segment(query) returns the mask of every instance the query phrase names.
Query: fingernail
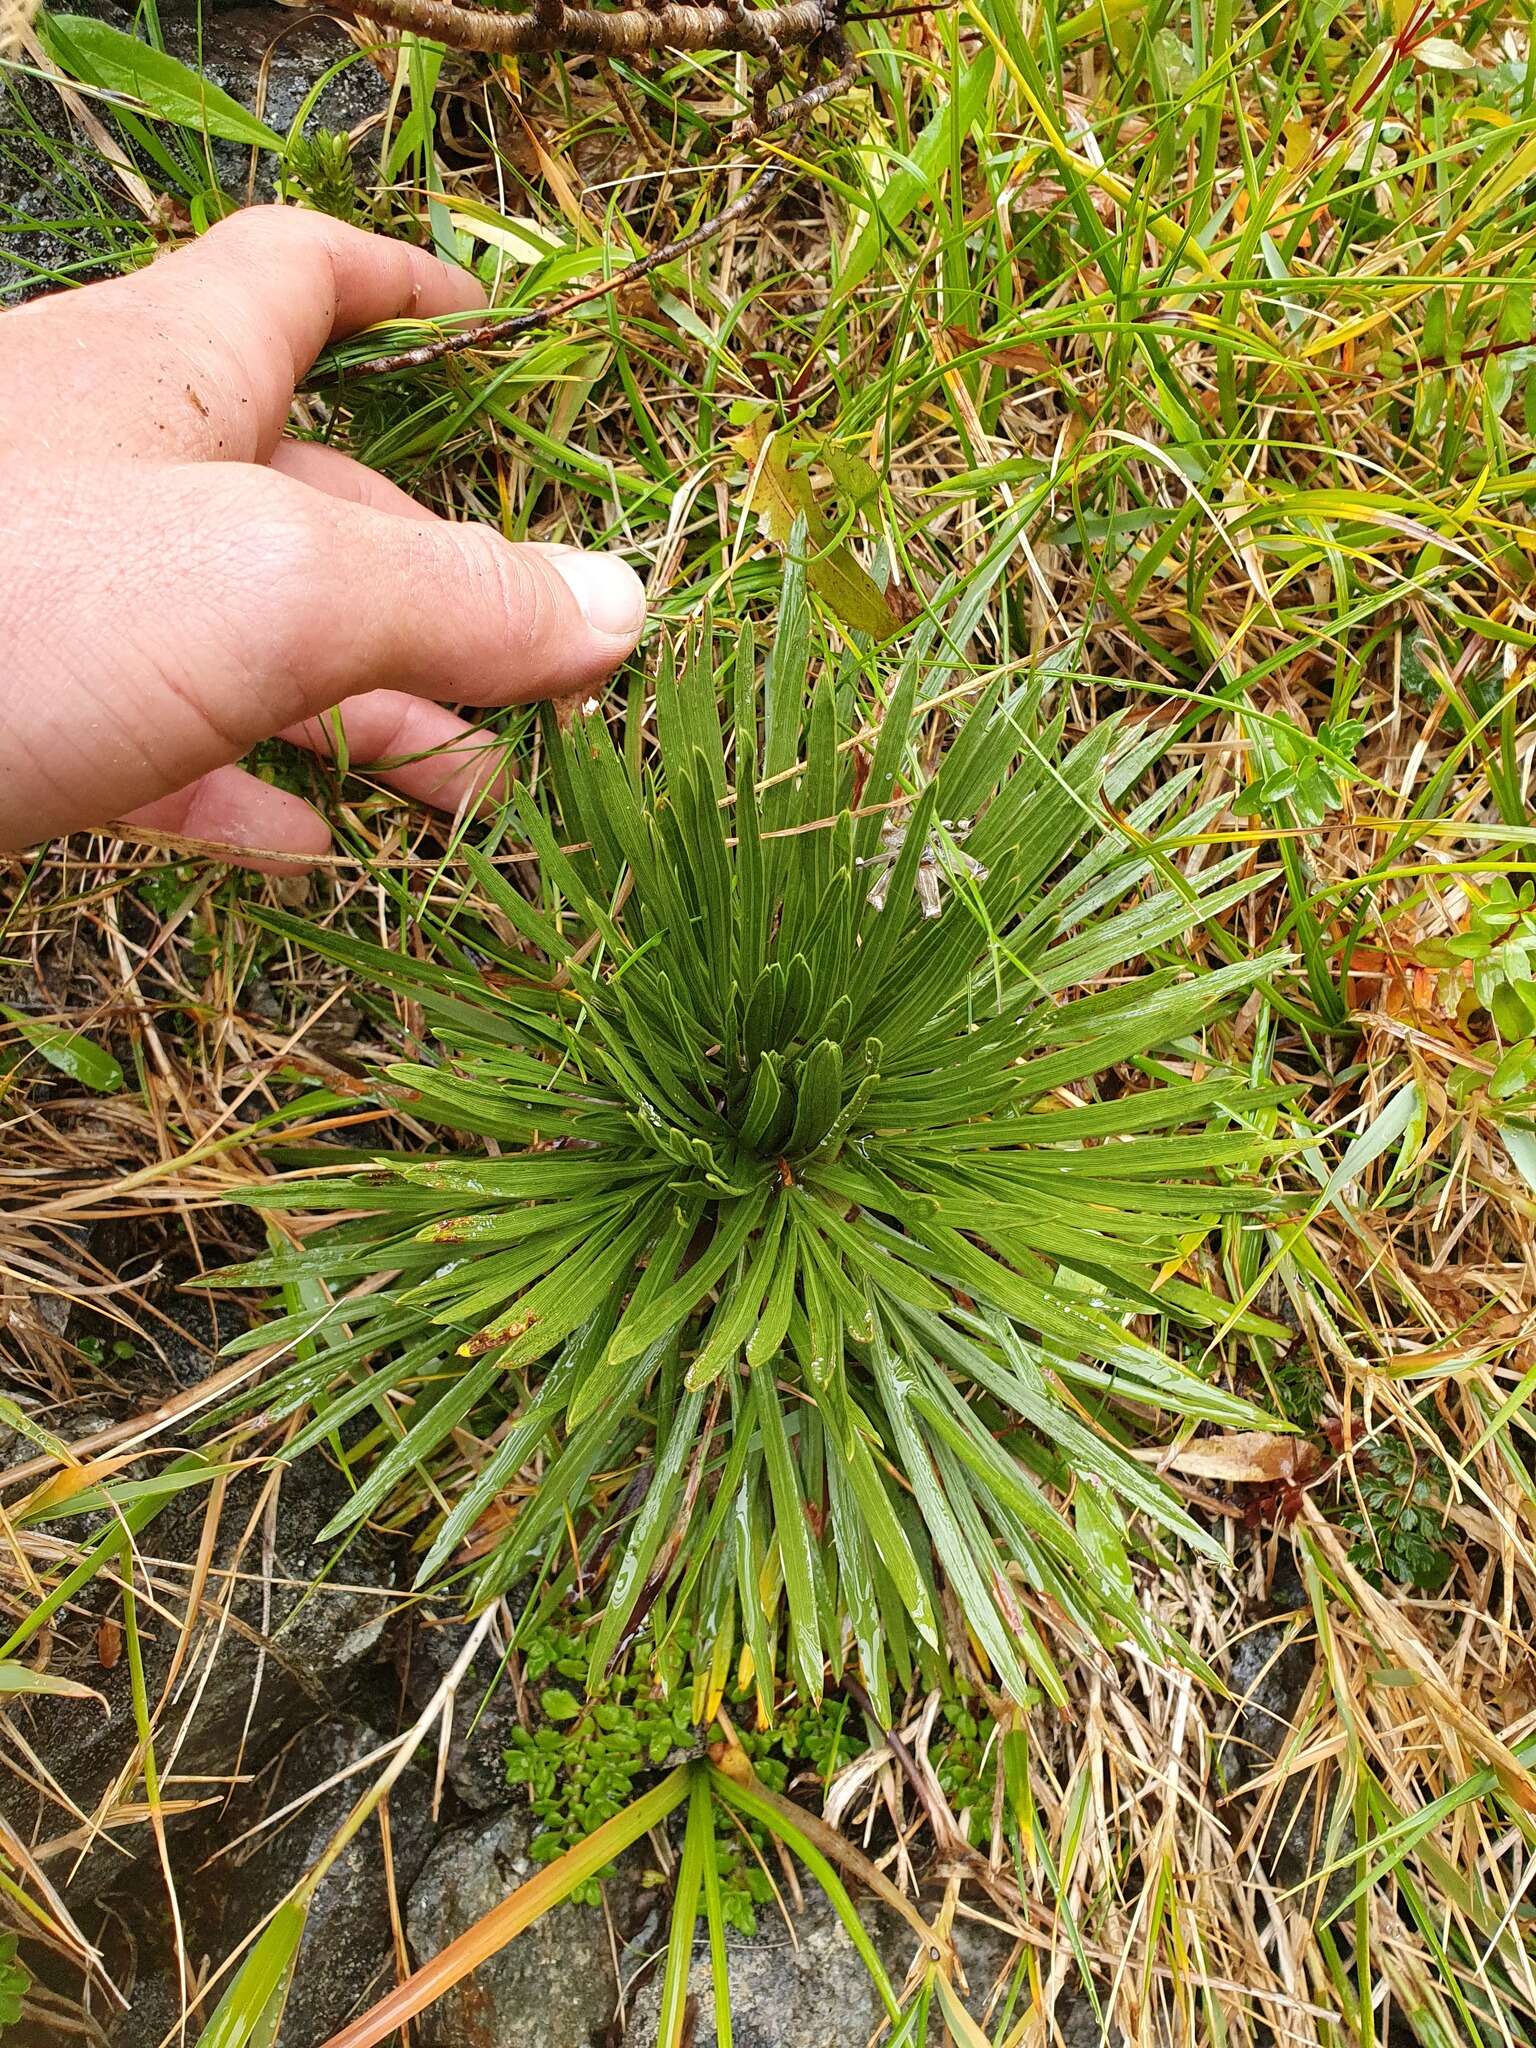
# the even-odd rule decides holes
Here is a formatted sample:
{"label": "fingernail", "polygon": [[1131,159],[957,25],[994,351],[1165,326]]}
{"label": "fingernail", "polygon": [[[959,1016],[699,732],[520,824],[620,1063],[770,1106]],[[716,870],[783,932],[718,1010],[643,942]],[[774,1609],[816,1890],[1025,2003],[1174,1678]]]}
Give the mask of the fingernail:
{"label": "fingernail", "polygon": [[646,611],[644,588],[635,573],[622,559],[613,554],[578,551],[554,557],[551,564],[574,595],[589,627],[610,638],[632,641],[638,636]]}

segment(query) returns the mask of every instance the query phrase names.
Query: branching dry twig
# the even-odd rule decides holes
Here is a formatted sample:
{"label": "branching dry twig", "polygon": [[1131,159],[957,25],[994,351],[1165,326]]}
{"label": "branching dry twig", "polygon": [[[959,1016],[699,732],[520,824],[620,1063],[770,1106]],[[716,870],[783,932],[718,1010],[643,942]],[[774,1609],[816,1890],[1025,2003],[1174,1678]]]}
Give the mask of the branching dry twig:
{"label": "branching dry twig", "polygon": [[546,325],[578,307],[633,284],[661,266],[709,242],[731,223],[753,213],[786,176],[787,166],[771,163],[730,205],[692,231],[658,247],[594,285],[569,294],[541,308],[508,315],[493,316],[409,349],[348,366],[348,376],[371,376],[426,366],[451,354],[499,344]]}
{"label": "branching dry twig", "polygon": [[412,32],[460,50],[497,55],[541,53],[632,57],[655,51],[729,50],[768,56],[770,44],[783,48],[811,45],[838,27],[837,11],[820,0],[786,0],[767,9],[667,0],[667,4],[610,11],[563,5],[563,0],[544,0],[532,11],[515,13],[459,4],[459,0],[336,0],[337,11],[358,15],[378,24]]}
{"label": "branching dry twig", "polygon": [[[536,0],[530,11],[506,14],[454,0],[336,0],[337,9],[470,52],[504,55],[538,52],[633,57],[655,51],[725,50],[752,54],[764,65],[753,86],[751,113],[732,131],[736,142],[752,141],[769,131],[792,130],[851,86],[859,63],[843,32],[843,0],[784,0],[779,6],[755,7],[747,0],[669,0],[611,11],[565,5],[567,0]],[[502,343],[547,324],[581,306],[626,287],[717,237],[726,227],[756,211],[784,179],[786,165],[768,164],[738,198],[707,222],[665,243],[600,281],[539,309],[491,317],[414,347],[349,365],[347,374],[360,378],[422,367],[451,354]],[[805,47],[810,80],[824,59],[836,68],[775,108],[768,96],[783,77],[785,49]]]}

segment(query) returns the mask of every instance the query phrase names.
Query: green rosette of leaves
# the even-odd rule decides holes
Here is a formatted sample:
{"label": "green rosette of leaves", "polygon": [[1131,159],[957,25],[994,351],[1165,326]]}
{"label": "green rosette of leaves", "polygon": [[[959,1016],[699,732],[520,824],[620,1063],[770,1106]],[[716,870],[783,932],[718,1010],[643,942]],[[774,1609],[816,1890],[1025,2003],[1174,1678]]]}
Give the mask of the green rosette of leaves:
{"label": "green rosette of leaves", "polygon": [[1272,1105],[1223,1069],[1206,1033],[1264,971],[1249,960],[1194,972],[1179,947],[1253,887],[1246,851],[1188,873],[1159,841],[1203,827],[1190,772],[1156,774],[1157,742],[1111,722],[1067,748],[1038,681],[967,666],[980,598],[918,628],[893,676],[867,654],[815,659],[804,582],[792,572],[763,676],[749,635],[664,654],[651,705],[632,702],[627,743],[594,711],[548,741],[537,788],[519,788],[496,849],[464,850],[397,953],[272,914],[272,926],[411,1001],[430,1038],[386,1083],[442,1150],[363,1156],[270,1186],[255,1198],[293,1214],[300,1242],[223,1279],[283,1290],[289,1313],[240,1342],[287,1347],[259,1394],[268,1416],[312,1411],[289,1448],[347,1444],[356,1490],[332,1534],[384,1513],[422,1529],[422,1582],[458,1572],[472,1601],[564,1580],[595,1604],[588,1679],[595,1687],[641,1630],[688,1641],[705,1706],[743,1668],[768,1714],[781,1677],[814,1702],[831,1674],[859,1674],[879,1714],[928,1657],[962,1657],[1012,1696],[1063,1696],[1055,1656],[1082,1639],[1155,1641],[1132,1566],[1178,1545],[1218,1555],[1217,1543],[1132,1448],[1196,1421],[1248,1425],[1256,1416],[1214,1371],[1211,1335],[1245,1327],[1200,1248],[1264,1199],[1254,1180]]}

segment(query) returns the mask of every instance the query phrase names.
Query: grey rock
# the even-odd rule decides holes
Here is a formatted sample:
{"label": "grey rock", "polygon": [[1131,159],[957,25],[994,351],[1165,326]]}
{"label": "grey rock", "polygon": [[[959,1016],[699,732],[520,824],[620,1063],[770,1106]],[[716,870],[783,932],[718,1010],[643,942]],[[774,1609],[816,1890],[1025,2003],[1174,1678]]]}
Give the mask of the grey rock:
{"label": "grey rock", "polygon": [[[759,1931],[753,1936],[728,1935],[732,2035],[735,2048],[863,2048],[885,2013],[869,1973],[826,1895],[808,1878],[803,1885],[804,1910],[794,1915],[793,1935],[774,1908],[759,1909]],[[857,1910],[898,1990],[916,1950],[909,1931],[867,1900]],[[717,2048],[712,1973],[706,1945],[698,1942],[690,1969],[688,1991],[697,2006],[693,2048]],[[658,1968],[645,1982],[630,2008],[624,2038],[626,2048],[649,2048],[656,2038],[660,2007],[661,1974]]]}
{"label": "grey rock", "polygon": [[[434,2048],[594,2048],[612,2021],[619,2000],[614,1965],[604,1914],[592,1906],[566,1903],[541,1918],[436,2002],[424,2038]],[[453,1831],[439,1841],[411,1892],[406,1919],[410,1945],[418,1965],[437,1953],[537,1871],[527,1852],[532,1827],[524,1810],[514,1807]],[[621,1881],[613,1885],[621,1917],[633,1909],[636,1893]]]}
{"label": "grey rock", "polygon": [[[1228,1789],[1237,1793],[1272,1769],[1290,1745],[1316,1670],[1316,1651],[1303,1586],[1288,1555],[1276,1569],[1269,1596],[1281,1615],[1245,1632],[1232,1644],[1224,1676],[1236,1703],[1221,1739],[1219,1764]],[[1331,1853],[1328,1842],[1334,1807],[1327,1787],[1305,1772],[1276,1795],[1255,1849],[1271,1880],[1281,1888],[1303,1887],[1319,1868],[1353,1847],[1355,1836],[1347,1817]],[[1296,1906],[1310,1918],[1341,1903],[1354,1881],[1346,1868],[1296,1894]]]}
{"label": "grey rock", "polygon": [[[395,1552],[366,1531],[340,1552],[318,1534],[347,1496],[346,1484],[325,1457],[313,1452],[283,1473],[268,1570],[263,1570],[264,1519],[242,1550],[239,1542],[260,1497],[257,1478],[243,1475],[228,1488],[202,1611],[156,1738],[166,1797],[207,1800],[210,1783],[266,1763],[295,1729],[338,1706],[354,1668],[375,1651],[390,1615],[398,1561]],[[40,1697],[9,1703],[8,1718],[56,1783],[57,1794],[9,1773],[0,1780],[0,1809],[74,1899],[97,1896],[150,1841],[147,1828],[114,1829],[76,1870],[79,1829],[61,1800],[92,1814],[135,1750],[128,1657],[103,1667],[101,1632],[120,1621],[122,1595],[103,1572],[81,1594],[54,1639],[50,1669],[93,1686],[109,1701],[109,1716],[73,1700]],[[170,1616],[180,1612],[201,1538],[205,1496],[201,1488],[174,1498],[137,1539],[165,1613],[140,1608],[148,1696],[158,1702],[168,1678],[178,1632]],[[220,1620],[231,1571],[235,1576],[226,1619]],[[173,1827],[196,1825],[196,1813],[173,1820]]]}
{"label": "grey rock", "polygon": [[[952,1938],[966,1981],[968,2007],[980,2021],[1000,1984],[1004,1986],[1018,1955],[1018,1944],[1005,1928],[969,1918],[961,1911],[953,1921]],[[899,1991],[900,1982],[915,1953],[915,1942],[900,1928],[892,1951],[886,1954],[887,1969]],[[939,1901],[931,1899],[921,1903],[930,1916],[938,1910]],[[987,1910],[988,1901],[983,1896],[975,1902],[980,1909]]]}
{"label": "grey rock", "polygon": [[[0,303],[108,271],[130,250],[148,254],[151,238],[111,168],[84,136],[77,134],[62,100],[46,80],[0,75]],[[316,14],[297,15],[281,6],[191,5],[161,8],[166,49],[286,136],[312,90],[335,68],[307,119],[307,126],[351,130],[384,110],[390,91],[381,73],[338,24]],[[213,142],[210,153],[214,182],[237,204],[269,198],[275,190],[274,157],[226,142]],[[76,10],[100,15],[119,27],[132,27],[132,11],[101,0],[76,0]],[[164,174],[150,168],[147,181],[158,191]]]}
{"label": "grey rock", "polygon": [[1238,1703],[1224,1733],[1223,1764],[1229,1785],[1236,1791],[1269,1769],[1283,1753],[1315,1669],[1315,1653],[1303,1630],[1291,1623],[1274,1621],[1244,1633],[1231,1648],[1225,1677]]}
{"label": "grey rock", "polygon": [[154,1357],[144,1362],[156,1393],[164,1392],[166,1384],[183,1390],[201,1382],[219,1365],[221,1348],[249,1325],[239,1306],[205,1293],[181,1290],[180,1279],[193,1277],[191,1271],[166,1273],[159,1303],[166,1320],[154,1323],[147,1332]]}
{"label": "grey rock", "polygon": [[[835,1936],[861,1974],[862,1982],[844,1967],[814,1931],[800,1929],[800,1947],[792,1947],[786,1934],[775,1944],[731,1945],[730,1958],[732,2038],[737,2048],[865,2048],[885,2011],[840,1927]],[[708,1957],[697,1952],[690,1969],[688,1992],[697,2012],[693,2048],[717,2048],[712,1978]],[[635,2002],[624,2037],[626,2048],[648,2048],[658,2037],[660,1980],[657,1974],[646,1983]]]}
{"label": "grey rock", "polygon": [[[192,1256],[174,1242],[165,1249],[142,1243],[142,1234],[105,1224],[87,1232],[82,1247],[88,1273],[94,1278],[134,1282],[135,1333],[129,1340],[121,1323],[112,1321],[88,1300],[67,1301],[65,1331],[72,1344],[85,1347],[85,1358],[98,1360],[87,1380],[120,1397],[123,1415],[136,1414],[173,1393],[197,1385],[219,1366],[222,1347],[249,1328],[252,1298],[209,1293],[198,1285],[202,1273]],[[260,1253],[261,1241],[252,1233],[248,1240],[250,1257]],[[71,1374],[78,1386],[88,1374],[78,1363]]]}
{"label": "grey rock", "polygon": [[181,2013],[180,1982],[171,1970],[161,1970],[136,1982],[131,1993],[129,2008],[112,2023],[107,2033],[112,2048],[159,2048],[178,2026]]}
{"label": "grey rock", "polygon": [[146,224],[129,218],[130,203],[97,150],[75,133],[61,99],[45,79],[0,72],[0,305],[67,281],[85,281],[114,266],[114,257],[149,242]]}
{"label": "grey rock", "polygon": [[[348,130],[384,111],[390,91],[381,73],[338,23],[314,14],[297,15],[280,7],[231,5],[200,18],[195,8],[163,19],[166,49],[257,115],[284,137],[312,91],[335,66],[343,66],[321,91],[306,126]],[[214,143],[211,155],[220,187],[237,201],[271,196],[273,159],[237,145]]]}
{"label": "grey rock", "polygon": [[[1062,2048],[1125,2048],[1126,2038],[1122,2030],[1097,2016],[1087,1996],[1077,1987],[1058,1995],[1051,2019],[1055,2032],[1047,2037],[1054,2043],[1059,2039]],[[1100,1987],[1101,2012],[1103,2008],[1103,1987]]]}
{"label": "grey rock", "polygon": [[[395,1975],[388,1884],[379,1825],[371,1821],[354,1837],[314,1896],[278,2040],[278,2048],[316,2048],[387,1989]],[[189,1948],[219,1960],[231,1953],[314,1864],[380,1765],[326,1788],[294,1815],[206,1866],[198,1879],[181,1886]],[[229,1841],[368,1756],[379,1744],[374,1730],[340,1715],[304,1731],[261,1778],[238,1797],[216,1832]],[[409,1766],[389,1792],[389,1819],[395,1893],[402,1898],[418,1874],[432,1843],[431,1786],[422,1771]],[[137,1986],[131,2008],[112,2033],[112,2048],[154,2048],[179,2015],[176,1979],[168,1965]],[[171,1931],[162,1923],[158,1930],[163,1944]]]}
{"label": "grey rock", "polygon": [[[803,1909],[795,1915],[793,1936],[775,1910],[760,1910],[758,1933],[748,1939],[733,1932],[726,1936],[734,2048],[863,2048],[885,2015],[873,1981],[829,1900],[812,1879],[802,1877]],[[951,1934],[966,1981],[968,2010],[982,2024],[997,1990],[1006,1984],[1018,1956],[1017,1944],[1004,1928],[958,1915]],[[916,1939],[905,1923],[867,1898],[856,1909],[898,1994],[917,1955]],[[1124,2048],[1118,2029],[1105,2033],[1082,1990],[1069,1984],[1057,1994],[1052,2020],[1067,2048]],[[687,1989],[697,2006],[692,2048],[717,2048],[712,1971],[706,1943],[697,1941]],[[629,2008],[624,2048],[652,2048],[659,2019],[661,1981],[658,1969],[647,1978]],[[938,1900],[922,1901],[924,1911],[935,1912]]]}

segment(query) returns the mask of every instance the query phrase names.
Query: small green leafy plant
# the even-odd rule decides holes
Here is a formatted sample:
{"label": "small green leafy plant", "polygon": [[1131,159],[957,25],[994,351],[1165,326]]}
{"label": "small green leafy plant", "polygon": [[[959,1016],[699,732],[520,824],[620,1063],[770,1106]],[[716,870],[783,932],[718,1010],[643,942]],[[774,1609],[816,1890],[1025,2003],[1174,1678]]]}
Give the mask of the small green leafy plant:
{"label": "small green leafy plant", "polygon": [[[538,1830],[529,1849],[536,1862],[550,1862],[619,1813],[635,1794],[640,1780],[664,1764],[673,1752],[698,1746],[686,1691],[658,1692],[639,1671],[616,1674],[602,1697],[584,1705],[575,1692],[547,1679],[565,1678],[579,1684],[586,1676],[587,1659],[584,1644],[572,1625],[546,1622],[530,1632],[523,1650],[523,1677],[537,1693],[538,1714],[529,1728],[515,1730],[506,1753],[508,1782],[525,1788]],[[587,1879],[572,1896],[587,1902],[597,1901],[599,1878]]]}
{"label": "small green leafy plant", "polygon": [[512,798],[505,851],[464,851],[472,896],[419,914],[420,945],[410,958],[267,912],[268,926],[411,998],[436,1042],[386,1076],[415,1119],[450,1139],[429,1156],[362,1155],[255,1197],[287,1211],[345,1215],[225,1280],[286,1290],[291,1312],[248,1341],[294,1348],[258,1397],[269,1416],[316,1407],[291,1455],[373,1417],[348,1454],[357,1489],[330,1533],[437,1498],[420,1579],[451,1569],[473,1533],[472,1600],[591,1572],[603,1588],[585,1648],[594,1693],[644,1625],[661,1644],[686,1628],[705,1721],[743,1651],[766,1721],[781,1671],[814,1704],[830,1670],[858,1669],[879,1716],[944,1634],[945,1595],[1003,1690],[1065,1698],[1047,1634],[1155,1641],[1133,1584],[1132,1543],[1221,1549],[1127,1445],[1156,1416],[1244,1425],[1255,1412],[1199,1366],[1209,1328],[1253,1325],[1201,1282],[1194,1260],[1212,1225],[1258,1203],[1244,1089],[1212,1060],[1201,1034],[1264,970],[1246,958],[1213,970],[1134,966],[1238,902],[1252,885],[1245,851],[1187,877],[1156,849],[1161,828],[1199,826],[1189,771],[1140,796],[1158,745],[1110,721],[1067,749],[1037,679],[995,672],[960,715],[928,707],[978,619],[985,583],[915,636],[877,716],[860,657],[811,666],[807,588],[796,569],[762,682],[750,633],[661,658],[652,753],[638,700],[625,746],[596,711],[547,734],[544,778]]}
{"label": "small green leafy plant", "polygon": [[[1485,888],[1473,888],[1465,928],[1451,936],[1425,943],[1418,951],[1423,964],[1458,974],[1469,974],[1471,985],[1460,1007],[1464,1023],[1478,1036],[1479,1013],[1486,1013],[1496,1039],[1494,1072],[1485,1085],[1494,1102],[1511,1103],[1536,1093],[1536,902],[1536,884],[1496,874]],[[1470,1068],[1459,1086],[1467,1094],[1482,1078]]]}
{"label": "small green leafy plant", "polygon": [[[552,1675],[580,1679],[586,1674],[587,1613],[537,1623],[522,1650],[522,1674],[538,1704],[526,1729],[516,1729],[506,1751],[507,1782],[523,1789],[539,1830],[527,1848],[536,1864],[549,1864],[616,1817],[661,1768],[709,1744],[712,1732],[695,1723],[687,1693],[666,1689],[642,1662],[611,1676],[599,1699],[584,1702],[565,1687],[542,1682]],[[733,1729],[733,1742],[762,1786],[781,1793],[795,1780],[813,1775],[824,1786],[864,1748],[864,1719],[846,1698],[781,1703],[766,1730],[744,1725],[753,1703],[751,1686],[732,1686],[728,1700],[744,1721]],[[977,1836],[990,1830],[996,1746],[975,1702],[942,1701],[940,1731],[930,1742],[930,1762],[955,1811],[970,1808]],[[761,1830],[716,1808],[713,1858],[726,1924],[749,1936],[758,1929],[758,1911],[775,1893],[757,1849],[769,1847]],[[607,1868],[574,1889],[572,1897],[594,1906]]]}
{"label": "small green leafy plant", "polygon": [[1455,1561],[1448,1545],[1448,1512],[1443,1467],[1422,1447],[1395,1432],[1376,1435],[1355,1460],[1352,1500],[1339,1517],[1341,1525],[1353,1538],[1348,1561],[1376,1584],[1389,1579],[1423,1592],[1437,1592],[1447,1581]]}
{"label": "small green leafy plant", "polygon": [[1278,716],[1267,721],[1264,732],[1266,771],[1246,792],[1246,807],[1264,816],[1275,816],[1282,806],[1288,806],[1300,824],[1317,827],[1343,802],[1343,793],[1352,778],[1348,772],[1365,731],[1364,722],[1351,718],[1321,724],[1314,738],[1290,720]]}
{"label": "small green leafy plant", "polygon": [[[538,1624],[529,1634],[523,1650],[523,1675],[538,1702],[529,1727],[515,1730],[505,1755],[509,1782],[525,1789],[538,1829],[529,1851],[534,1862],[552,1862],[620,1813],[661,1767],[705,1746],[709,1732],[695,1724],[689,1692],[667,1688],[641,1662],[609,1678],[601,1697],[584,1702],[565,1685],[542,1683],[550,1677],[584,1680],[587,1662],[584,1637],[592,1618],[584,1613]],[[856,1733],[864,1725],[845,1699],[830,1697],[814,1705],[792,1702],[777,1712],[770,1729],[738,1728],[735,1739],[760,1783],[783,1793],[793,1772],[809,1769],[825,1782],[858,1752]],[[746,1935],[756,1931],[756,1910],[772,1897],[772,1885],[745,1840],[753,1829],[717,1810],[714,1864],[726,1922]],[[597,1903],[600,1879],[611,1869],[585,1880],[571,1895],[580,1902]],[[742,1688],[733,1688],[732,1705],[750,1713],[751,1701]]]}
{"label": "small green leafy plant", "polygon": [[18,1935],[14,1932],[0,1933],[0,2028],[8,2028],[18,2023],[22,2016],[23,2003],[32,1983],[31,1973],[18,1958]]}
{"label": "small green leafy plant", "polygon": [[311,207],[350,224],[367,224],[371,213],[371,204],[360,188],[350,137],[344,132],[321,128],[290,137],[284,153],[283,174],[296,193]]}

